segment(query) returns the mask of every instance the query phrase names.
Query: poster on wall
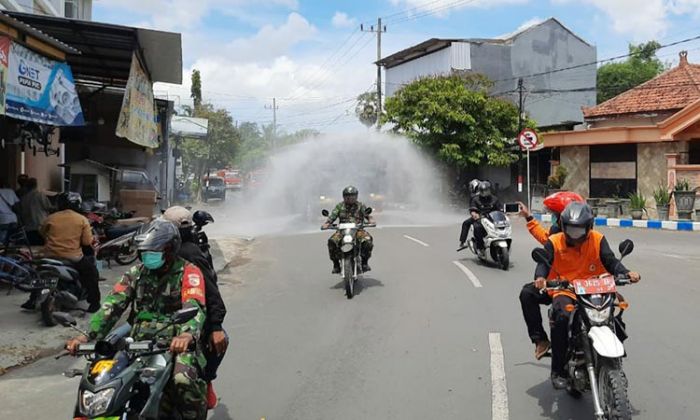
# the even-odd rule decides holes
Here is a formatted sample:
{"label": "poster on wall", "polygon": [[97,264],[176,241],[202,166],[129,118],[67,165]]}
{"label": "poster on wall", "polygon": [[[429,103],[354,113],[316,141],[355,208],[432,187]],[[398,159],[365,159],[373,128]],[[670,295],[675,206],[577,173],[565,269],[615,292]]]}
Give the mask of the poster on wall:
{"label": "poster on wall", "polygon": [[158,148],[158,130],[155,113],[155,105],[152,84],[146,73],[143,69],[137,56],[133,53],[130,72],[116,129],[116,135],[148,148]]}
{"label": "poster on wall", "polygon": [[0,39],[0,115],[5,115],[5,100],[7,88],[7,84],[9,65],[9,59],[10,47],[11,41],[9,37],[3,36]]}
{"label": "poster on wall", "polygon": [[84,119],[71,70],[67,64],[49,59],[13,41],[9,47],[9,65],[5,106],[6,115],[18,119],[56,126],[84,126]]}

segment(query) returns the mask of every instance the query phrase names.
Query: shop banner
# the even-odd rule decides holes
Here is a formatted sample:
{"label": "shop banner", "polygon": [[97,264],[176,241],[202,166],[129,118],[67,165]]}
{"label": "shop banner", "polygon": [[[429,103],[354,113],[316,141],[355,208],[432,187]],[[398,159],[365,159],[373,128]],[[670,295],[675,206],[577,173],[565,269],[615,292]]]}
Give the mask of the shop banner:
{"label": "shop banner", "polygon": [[5,100],[7,89],[7,83],[9,67],[9,57],[11,41],[9,37],[3,36],[0,39],[0,115],[5,115]]}
{"label": "shop banner", "polygon": [[142,146],[153,148],[158,148],[158,130],[155,113],[155,105],[152,84],[135,54],[133,53],[130,72],[117,125],[116,135],[127,139]]}
{"label": "shop banner", "polygon": [[8,80],[5,107],[6,115],[18,119],[56,126],[84,126],[84,119],[71,70],[67,64],[49,59],[12,41],[10,46]]}

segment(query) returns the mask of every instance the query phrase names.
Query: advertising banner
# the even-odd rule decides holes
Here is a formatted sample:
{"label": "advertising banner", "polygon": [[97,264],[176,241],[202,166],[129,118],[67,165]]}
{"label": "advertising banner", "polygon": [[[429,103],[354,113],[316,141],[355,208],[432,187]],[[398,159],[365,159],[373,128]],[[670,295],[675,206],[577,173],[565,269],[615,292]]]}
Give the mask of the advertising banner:
{"label": "advertising banner", "polygon": [[16,43],[12,42],[9,49],[9,66],[5,104],[5,112],[8,117],[56,126],[84,126],[84,119],[71,70],[67,64],[49,59]]}
{"label": "advertising banner", "polygon": [[9,37],[3,36],[0,39],[0,115],[5,115],[5,100],[7,89],[7,84],[9,65],[9,57],[11,41]]}
{"label": "advertising banner", "polygon": [[143,69],[135,53],[132,57],[130,73],[125,92],[116,130],[116,135],[127,139],[144,147],[153,148],[158,148],[158,130],[155,113],[155,105],[152,84],[146,73]]}

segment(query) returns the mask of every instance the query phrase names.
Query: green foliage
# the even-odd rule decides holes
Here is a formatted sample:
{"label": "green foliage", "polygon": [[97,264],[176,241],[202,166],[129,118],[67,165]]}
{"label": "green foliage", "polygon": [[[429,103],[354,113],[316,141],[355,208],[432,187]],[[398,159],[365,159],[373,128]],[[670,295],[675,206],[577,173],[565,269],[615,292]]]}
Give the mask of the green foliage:
{"label": "green foliage", "polygon": [[631,193],[628,196],[630,200],[630,208],[633,210],[646,210],[647,206],[647,198],[640,192],[635,193],[637,194]]}
{"label": "green foliage", "polygon": [[[406,135],[419,145],[445,163],[459,169],[487,164],[497,166],[506,166],[518,159],[512,148],[518,129],[518,109],[512,104],[504,100],[488,97],[487,92],[491,84],[483,75],[468,74],[439,77],[422,78],[402,88],[386,101],[386,114],[381,118],[383,122],[393,124],[393,131]],[[526,122],[527,125],[535,126],[534,122]]]}
{"label": "green foliage", "polygon": [[597,102],[601,103],[645,82],[659,75],[665,68],[664,64],[655,56],[656,52],[661,45],[655,41],[651,41],[646,43],[635,45],[629,44],[629,50],[630,56],[626,61],[605,64],[599,67],[597,74]]}
{"label": "green foliage", "polygon": [[670,204],[671,198],[671,194],[668,190],[664,185],[658,185],[660,186],[653,191],[653,195],[655,202],[657,206],[666,206]]}
{"label": "green foliage", "polygon": [[199,71],[195,69],[192,73],[191,80],[191,98],[193,99],[194,109],[197,110],[202,104],[202,90],[201,75]]}
{"label": "green foliage", "polygon": [[676,185],[675,183],[674,191],[684,192],[685,191],[690,191],[690,182],[686,179],[679,179],[681,180],[677,180]]}
{"label": "green foliage", "polygon": [[365,92],[357,97],[358,102],[355,109],[355,113],[362,124],[369,128],[377,122],[378,99],[377,92]]}
{"label": "green foliage", "polygon": [[556,168],[555,173],[549,176],[547,180],[547,186],[552,189],[558,189],[562,188],[565,182],[568,175],[568,170],[562,165],[558,165]]}
{"label": "green foliage", "polygon": [[285,147],[315,138],[320,134],[317,130],[309,129],[305,129],[294,132],[290,134],[283,132],[277,134],[275,139],[272,124],[259,127],[256,123],[250,122],[245,122],[240,124],[238,129],[241,139],[240,149],[235,161],[236,165],[245,171],[253,170],[265,165],[269,156],[273,150],[273,143],[275,148]]}

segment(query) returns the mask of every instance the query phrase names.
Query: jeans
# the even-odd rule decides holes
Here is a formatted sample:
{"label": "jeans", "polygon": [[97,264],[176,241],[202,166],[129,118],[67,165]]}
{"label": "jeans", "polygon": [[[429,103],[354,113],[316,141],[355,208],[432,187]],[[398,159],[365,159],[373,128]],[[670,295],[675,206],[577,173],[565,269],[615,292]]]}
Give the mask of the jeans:
{"label": "jeans", "polygon": [[[209,339],[211,335],[211,331],[205,335],[207,342],[203,346],[203,354],[206,359],[206,365],[204,369],[203,378],[207,383],[211,382],[215,380],[217,376],[217,371],[225,356],[226,352],[224,352],[221,354],[217,354],[215,350],[210,346]],[[227,332],[223,331],[226,336],[227,342],[229,338]]]}
{"label": "jeans", "polygon": [[540,290],[535,287],[533,283],[527,283],[522,287],[519,298],[525,322],[527,326],[529,338],[535,343],[549,339],[543,326],[540,305],[550,305],[552,301],[551,297],[546,293],[540,293]]}
{"label": "jeans", "polygon": [[484,249],[484,242],[483,240],[486,235],[486,233],[480,221],[474,219],[470,217],[463,222],[460,237],[460,243],[465,242],[468,236],[469,231],[472,226],[474,227],[474,238],[478,249]]}

